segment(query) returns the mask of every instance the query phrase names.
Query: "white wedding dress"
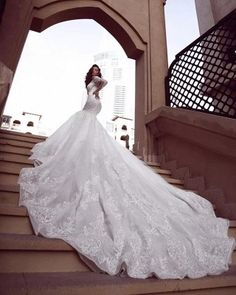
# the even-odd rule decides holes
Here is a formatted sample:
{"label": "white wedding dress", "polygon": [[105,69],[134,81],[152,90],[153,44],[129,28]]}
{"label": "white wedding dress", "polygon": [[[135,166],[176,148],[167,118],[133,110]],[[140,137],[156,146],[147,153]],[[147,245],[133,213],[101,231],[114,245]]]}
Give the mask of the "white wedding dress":
{"label": "white wedding dress", "polygon": [[88,93],[87,101],[82,111],[77,112],[73,115],[51,136],[44,142],[34,146],[31,158],[42,163],[34,168],[22,168],[19,179],[20,189],[20,205],[27,207],[35,233],[45,237],[62,239],[74,247],[83,258],[101,270],[111,275],[120,274],[138,278],[146,278],[153,275],[161,279],[172,278],[198,278],[208,274],[217,275],[227,270],[231,260],[232,252],[235,246],[235,240],[227,235],[229,221],[215,216],[211,203],[196,194],[173,187],[125,148],[112,139],[98,121],[96,117],[101,108],[100,99],[93,94],[99,84],[105,87],[106,81],[96,76],[87,87]]}

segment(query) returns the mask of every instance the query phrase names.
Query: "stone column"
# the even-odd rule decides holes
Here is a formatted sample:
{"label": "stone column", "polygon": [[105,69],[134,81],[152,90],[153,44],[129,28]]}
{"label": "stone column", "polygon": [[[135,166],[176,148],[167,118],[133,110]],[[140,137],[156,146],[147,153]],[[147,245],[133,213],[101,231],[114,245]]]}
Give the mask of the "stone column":
{"label": "stone column", "polygon": [[167,54],[166,33],[165,25],[164,8],[165,1],[161,0],[149,0],[149,25],[150,29],[149,42],[149,53],[150,75],[150,99],[147,110],[148,113],[153,110],[161,106],[165,105],[165,85],[164,81],[167,74],[168,68]]}
{"label": "stone column", "polygon": [[142,156],[147,160],[153,158],[154,151],[153,136],[145,126],[145,116],[152,111],[164,105],[165,105],[165,79],[168,69],[167,54],[166,35],[164,13],[164,5],[165,1],[161,0],[148,0],[148,10],[149,22],[147,27],[148,31],[148,40],[145,51],[142,56],[136,61],[136,93],[142,94],[144,96],[139,98],[136,94],[135,128],[135,141],[134,150],[138,155]]}
{"label": "stone column", "polygon": [[6,102],[12,80],[13,76],[13,72],[6,66],[1,62],[0,63],[0,109],[1,111],[0,116],[1,116]]}
{"label": "stone column", "polygon": [[[168,68],[167,54],[166,33],[165,27],[164,8],[165,1],[161,0],[149,0],[149,37],[147,62],[148,64],[148,83],[148,98],[146,102],[145,109],[145,115],[156,109],[164,105],[165,105],[165,78],[167,74]],[[155,156],[155,148],[153,135],[147,127],[145,127],[144,135],[143,140],[143,155],[146,160],[150,161],[154,160]]]}
{"label": "stone column", "polygon": [[[0,60],[6,69],[10,70],[14,75],[26,38],[32,21],[33,11],[33,7],[32,0],[23,0],[19,1],[11,0],[7,0],[1,11],[0,36]],[[6,92],[6,84],[4,81],[4,91],[2,88],[1,93],[0,112],[1,114],[5,105],[6,98],[2,91]],[[9,83],[7,87],[11,87]],[[9,90],[8,88],[7,94]]]}

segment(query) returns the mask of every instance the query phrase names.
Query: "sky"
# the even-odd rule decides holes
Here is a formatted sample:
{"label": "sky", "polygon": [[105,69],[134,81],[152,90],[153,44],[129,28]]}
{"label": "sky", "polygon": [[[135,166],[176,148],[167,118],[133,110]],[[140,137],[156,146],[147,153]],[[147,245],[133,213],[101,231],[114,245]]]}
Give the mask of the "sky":
{"label": "sky", "polygon": [[167,0],[165,7],[165,13],[166,31],[167,39],[168,55],[168,59],[169,65],[174,59],[176,54],[186,47],[192,42],[199,37],[199,31],[197,18],[195,4],[195,0]]}
{"label": "sky", "polygon": [[[117,55],[125,56],[123,49],[110,33],[93,20],[74,20],[57,24],[40,33],[30,31],[27,38],[16,72],[5,109],[3,114],[18,116],[24,111],[40,114],[42,115],[42,126],[47,127],[49,134],[57,128],[76,111],[81,109],[82,103],[86,98],[86,93],[84,85],[84,77],[89,68],[94,62],[94,55],[100,52],[109,51],[117,52]],[[167,36],[168,58],[170,65],[176,54],[199,36],[194,0],[167,0],[165,7],[166,28]],[[134,60],[128,60],[131,66],[135,63]],[[133,69],[132,76],[136,75]],[[108,100],[103,103],[109,103]]]}

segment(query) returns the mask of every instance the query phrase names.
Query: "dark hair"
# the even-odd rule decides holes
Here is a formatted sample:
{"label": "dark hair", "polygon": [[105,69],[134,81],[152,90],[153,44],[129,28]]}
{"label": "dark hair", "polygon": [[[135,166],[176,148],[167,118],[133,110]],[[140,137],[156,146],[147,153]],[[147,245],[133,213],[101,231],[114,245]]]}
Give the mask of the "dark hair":
{"label": "dark hair", "polygon": [[87,86],[92,80],[92,76],[93,68],[96,67],[99,69],[99,74],[97,75],[101,78],[102,77],[101,73],[101,69],[100,68],[97,64],[93,64],[92,67],[91,67],[86,75],[85,80],[85,82],[86,88]]}

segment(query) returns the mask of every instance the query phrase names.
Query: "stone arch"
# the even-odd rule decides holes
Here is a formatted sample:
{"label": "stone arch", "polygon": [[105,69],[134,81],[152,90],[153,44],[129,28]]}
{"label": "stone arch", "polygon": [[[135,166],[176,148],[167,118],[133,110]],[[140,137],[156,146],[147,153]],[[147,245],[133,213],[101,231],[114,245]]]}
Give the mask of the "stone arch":
{"label": "stone arch", "polygon": [[29,29],[40,32],[48,27],[60,22],[68,20],[88,18],[92,19],[99,23],[113,35],[123,48],[127,56],[136,60],[135,119],[135,150],[137,154],[145,156],[153,153],[153,135],[148,131],[147,122],[155,115],[155,110],[165,104],[165,92],[164,81],[167,71],[167,57],[164,12],[164,0],[144,0],[142,1],[130,0],[30,0],[12,1],[6,1],[5,9],[2,14],[2,19],[0,25],[0,38],[1,42],[0,51],[0,72],[3,67],[3,73],[8,73],[4,78],[4,84],[0,91],[0,111],[2,115],[11,83],[11,79],[9,77],[14,75]]}
{"label": "stone arch", "polygon": [[146,61],[147,50],[147,45],[145,41],[131,23],[113,8],[103,1],[85,0],[87,1],[76,0],[72,1],[58,0],[41,0],[35,5],[34,10],[33,17],[30,29],[37,32],[41,32],[51,26],[64,21],[79,19],[92,19],[104,27],[108,31],[109,31],[122,47],[126,53],[127,56],[136,60],[135,107],[135,118],[139,118],[135,122],[135,142],[139,144],[135,148],[137,153],[143,152],[143,148],[145,131],[144,114],[148,95],[147,90],[147,77],[145,74],[148,70],[148,64]]}
{"label": "stone arch", "polygon": [[53,25],[65,21],[79,19],[93,19],[110,32],[120,44],[129,58],[137,59],[142,54],[145,49],[145,43],[132,25],[118,13],[106,4],[101,2],[88,0],[89,1],[66,1],[47,1],[48,3],[40,7],[36,7],[34,15],[30,29],[34,31],[40,32]]}

